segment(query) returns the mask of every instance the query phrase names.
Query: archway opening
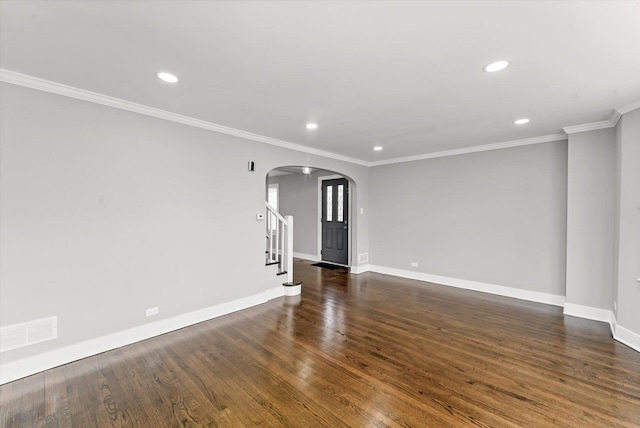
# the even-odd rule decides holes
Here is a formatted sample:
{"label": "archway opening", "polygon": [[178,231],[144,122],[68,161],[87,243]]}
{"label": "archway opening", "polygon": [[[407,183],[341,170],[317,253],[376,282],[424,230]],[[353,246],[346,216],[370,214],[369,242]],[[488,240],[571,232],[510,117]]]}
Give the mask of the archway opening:
{"label": "archway opening", "polygon": [[354,180],[342,173],[315,167],[290,165],[272,169],[266,176],[265,199],[271,202],[281,215],[289,215],[294,218],[293,249],[294,257],[318,262],[322,261],[345,266],[352,266],[353,254],[352,250],[355,237],[355,225],[352,219],[356,210],[354,194],[356,184]]}

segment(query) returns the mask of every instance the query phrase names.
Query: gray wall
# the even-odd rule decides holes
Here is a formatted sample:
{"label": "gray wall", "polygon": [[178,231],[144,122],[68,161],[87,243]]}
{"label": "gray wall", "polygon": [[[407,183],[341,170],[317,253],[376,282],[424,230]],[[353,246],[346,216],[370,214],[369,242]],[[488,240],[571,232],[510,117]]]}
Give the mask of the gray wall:
{"label": "gray wall", "polygon": [[[352,188],[352,255],[369,252],[371,264],[410,270],[410,261],[419,262],[417,271],[559,295],[565,295],[565,269],[567,197],[567,143],[563,141],[371,168],[237,138],[2,82],[0,104],[0,327],[55,315],[59,317],[59,339],[3,353],[2,364],[36,354],[251,295],[264,291],[264,223],[256,220],[255,214],[264,211],[265,174],[284,165],[306,165],[340,173],[357,183]],[[640,109],[624,115],[616,129],[616,193],[614,211],[613,298],[618,300],[618,324],[640,334],[640,284],[635,280],[640,274]],[[590,181],[582,163],[571,174],[571,182]],[[145,307],[160,306],[160,314],[152,319],[144,318]],[[587,141],[586,163],[602,148]],[[575,299],[589,305],[607,295],[588,295],[586,300]],[[605,221],[606,209],[585,223]],[[246,161],[256,161],[256,172],[248,173]],[[570,199],[589,205],[574,192]],[[598,174],[608,178],[608,166]]]}
{"label": "gray wall", "polygon": [[[559,295],[565,295],[566,203],[567,142],[560,141],[549,143],[374,167],[371,171],[371,247],[370,259],[372,264]],[[411,261],[419,262],[419,268],[410,268]]]}
{"label": "gray wall", "polygon": [[617,211],[619,215],[619,219],[616,225],[618,234],[617,245],[617,250],[614,254],[617,284],[616,297],[618,305],[617,316],[618,324],[640,336],[640,281],[636,280],[640,277],[640,108],[622,116],[616,130],[617,169],[618,173]]}
{"label": "gray wall", "polygon": [[[10,84],[2,83],[0,143],[0,327],[51,316],[58,315],[58,339],[2,353],[3,364],[36,354],[251,295],[265,291],[264,242],[264,222],[256,221],[256,213],[263,212],[266,172],[283,165],[306,165],[341,172],[357,182],[356,206],[368,207],[368,169],[362,166],[281,148]],[[351,223],[355,231],[354,251],[368,251],[368,209]],[[145,308],[160,306],[160,315],[145,319]],[[256,161],[256,173],[247,172],[247,160]]]}
{"label": "gray wall", "polygon": [[609,310],[613,310],[613,259],[614,237],[615,171],[616,163],[615,128],[571,134],[568,141],[568,181],[566,302],[574,304]]}
{"label": "gray wall", "polygon": [[272,177],[267,181],[270,183],[277,183],[279,186],[279,210],[282,215],[290,215],[294,217],[294,251],[300,253],[311,255],[316,255],[317,251],[318,205],[318,173],[315,172],[309,175],[295,174]]}

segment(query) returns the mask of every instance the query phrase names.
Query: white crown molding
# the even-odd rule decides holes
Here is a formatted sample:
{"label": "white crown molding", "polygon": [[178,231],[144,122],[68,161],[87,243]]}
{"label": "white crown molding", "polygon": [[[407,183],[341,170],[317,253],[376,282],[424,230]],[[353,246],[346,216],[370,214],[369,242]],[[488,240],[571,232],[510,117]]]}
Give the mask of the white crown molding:
{"label": "white crown molding", "polygon": [[620,115],[622,115],[630,112],[636,109],[640,109],[640,100],[626,106],[621,107],[614,110]]}
{"label": "white crown molding", "polygon": [[611,128],[616,126],[621,117],[621,116],[634,110],[640,108],[640,100],[633,103],[613,110],[609,119],[604,121],[595,122],[572,126],[564,127],[563,131],[568,134]]}
{"label": "white crown molding", "polygon": [[622,115],[640,107],[640,100],[631,104],[614,110],[610,120],[566,127],[562,129],[566,134],[562,133],[497,143],[396,158],[392,159],[370,162],[286,141],[260,135],[182,115],[85,90],[0,68],[0,81],[90,102],[137,113],[182,124],[242,138],[297,151],[368,167],[407,162],[472,153],[563,140],[567,139],[567,134],[609,128],[615,126]]}
{"label": "white crown molding", "polygon": [[465,154],[479,152],[529,145],[564,140],[568,137],[563,133],[543,136],[497,143],[436,152],[413,156],[403,157],[384,160],[369,163],[369,166],[376,166],[414,161]]}
{"label": "white crown molding", "polygon": [[368,162],[322,150],[268,137],[213,123],[139,104],[97,93],[38,78],[4,69],[0,69],[0,81],[56,94],[137,113],[153,117],[225,134],[289,149],[364,166],[368,166]]}
{"label": "white crown molding", "polygon": [[604,121],[595,122],[584,124],[564,127],[563,130],[566,134],[572,134],[577,133],[597,130],[611,128],[616,125],[610,120],[606,120]]}
{"label": "white crown molding", "polygon": [[618,110],[614,109],[609,120],[615,128],[622,115]]}

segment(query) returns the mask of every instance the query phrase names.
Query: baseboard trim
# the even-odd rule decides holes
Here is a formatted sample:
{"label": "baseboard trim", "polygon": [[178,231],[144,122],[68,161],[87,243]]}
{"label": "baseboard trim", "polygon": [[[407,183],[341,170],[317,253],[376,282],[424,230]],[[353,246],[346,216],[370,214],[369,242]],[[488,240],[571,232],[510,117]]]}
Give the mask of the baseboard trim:
{"label": "baseboard trim", "polygon": [[301,294],[301,284],[296,284],[298,285],[290,285],[292,286],[285,285],[284,288],[284,296],[286,297],[297,296]]}
{"label": "baseboard trim", "polygon": [[556,295],[492,284],[441,276],[375,265],[369,265],[369,270],[373,272],[392,275],[404,278],[428,282],[492,294],[524,300],[553,305],[563,307],[565,302],[565,297],[560,295]]}
{"label": "baseboard trim", "polygon": [[293,257],[302,259],[316,262],[320,261],[320,257],[316,255],[307,254],[303,253],[299,253],[294,251],[293,253]]}
{"label": "baseboard trim", "polygon": [[563,313],[565,315],[573,316],[592,320],[605,322],[611,324],[612,320],[612,311],[598,308],[591,307],[570,303],[565,303]]}
{"label": "baseboard trim", "polygon": [[422,281],[464,289],[509,297],[546,304],[563,307],[563,313],[567,315],[609,323],[613,339],[628,346],[640,353],[640,334],[631,331],[619,325],[613,312],[602,309],[567,303],[564,296],[517,289],[510,287],[434,275],[375,265],[363,265],[355,268],[360,268],[361,272],[354,272],[353,266],[351,273],[362,273],[368,271],[410,279]]}
{"label": "baseboard trim", "polygon": [[285,292],[284,287],[280,286],[254,295],[151,323],[61,348],[5,364],[0,364],[0,385],[62,365],[160,335],[231,313],[264,303],[275,298],[284,296]]}
{"label": "baseboard trim", "polygon": [[613,338],[618,341],[628,346],[638,352],[640,352],[640,334],[631,331],[619,325],[615,325]]}
{"label": "baseboard trim", "polygon": [[366,264],[362,265],[356,266],[351,266],[350,269],[350,273],[353,274],[359,274],[364,273],[370,271],[370,265]]}

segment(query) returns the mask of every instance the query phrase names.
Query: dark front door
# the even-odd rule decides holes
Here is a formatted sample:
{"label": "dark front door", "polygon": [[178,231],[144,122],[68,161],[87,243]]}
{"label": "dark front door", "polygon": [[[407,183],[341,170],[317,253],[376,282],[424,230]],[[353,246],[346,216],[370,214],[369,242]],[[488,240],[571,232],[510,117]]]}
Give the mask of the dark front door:
{"label": "dark front door", "polygon": [[348,181],[343,178],[322,181],[322,260],[347,265],[348,261]]}

